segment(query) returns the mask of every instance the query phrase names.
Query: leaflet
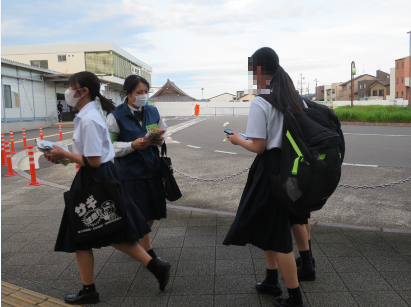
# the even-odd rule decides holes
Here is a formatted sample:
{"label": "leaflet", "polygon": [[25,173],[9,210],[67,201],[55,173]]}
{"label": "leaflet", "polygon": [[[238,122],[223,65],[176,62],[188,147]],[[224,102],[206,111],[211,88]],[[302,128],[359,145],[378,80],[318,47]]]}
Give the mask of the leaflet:
{"label": "leaflet", "polygon": [[[37,146],[40,151],[49,155],[50,151],[56,149],[52,146],[55,145],[65,150],[66,151],[70,152],[67,145],[63,145],[48,141],[37,138],[36,141]],[[68,159],[61,159],[57,161],[62,165],[66,166],[72,162]]]}
{"label": "leaflet", "polygon": [[155,139],[161,138],[164,134],[166,131],[167,130],[151,127],[153,128],[147,128],[148,132],[147,133],[143,138],[144,141],[147,140],[151,141]]}

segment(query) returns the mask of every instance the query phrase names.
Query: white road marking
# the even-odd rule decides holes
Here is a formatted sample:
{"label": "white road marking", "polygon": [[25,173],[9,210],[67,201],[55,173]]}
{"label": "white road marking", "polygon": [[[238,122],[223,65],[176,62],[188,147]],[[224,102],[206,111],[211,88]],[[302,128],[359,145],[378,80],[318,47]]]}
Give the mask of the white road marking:
{"label": "white road marking", "polygon": [[349,133],[342,133],[345,135],[353,135],[370,136],[383,136],[400,137],[411,137],[411,135],[393,135],[377,134],[365,134]]}
{"label": "white road marking", "polygon": [[214,150],[214,152],[222,153],[233,154],[238,154],[233,152],[228,152],[224,151]]}
{"label": "white road marking", "polygon": [[343,165],[350,166],[356,166],[371,167],[378,167],[378,165],[371,165],[357,164],[343,163]]}
{"label": "white road marking", "polygon": [[229,123],[230,122],[227,122],[223,124],[223,127],[227,126]]}
{"label": "white road marking", "polygon": [[179,143],[181,142],[175,141],[172,142],[175,143]]}
{"label": "white road marking", "polygon": [[186,145],[188,147],[195,148],[198,149],[202,147],[199,147],[191,145]]}

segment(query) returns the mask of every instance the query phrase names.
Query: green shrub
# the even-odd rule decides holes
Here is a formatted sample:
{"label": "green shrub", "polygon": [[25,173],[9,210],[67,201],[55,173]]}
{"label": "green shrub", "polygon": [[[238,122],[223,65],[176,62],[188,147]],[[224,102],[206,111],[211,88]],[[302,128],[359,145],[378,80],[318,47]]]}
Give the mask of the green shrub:
{"label": "green shrub", "polygon": [[366,106],[353,106],[355,107],[346,106],[340,107],[333,109],[340,121],[359,122],[371,122],[394,123],[411,123],[411,107],[387,106],[374,105]]}

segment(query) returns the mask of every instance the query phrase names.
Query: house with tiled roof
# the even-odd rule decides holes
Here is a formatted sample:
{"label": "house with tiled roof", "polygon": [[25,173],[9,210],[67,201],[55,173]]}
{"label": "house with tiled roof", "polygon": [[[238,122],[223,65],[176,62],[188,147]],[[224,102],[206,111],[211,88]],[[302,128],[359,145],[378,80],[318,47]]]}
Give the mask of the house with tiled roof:
{"label": "house with tiled roof", "polygon": [[197,101],[196,99],[190,96],[183,91],[176,85],[171,81],[168,78],[167,81],[156,93],[149,98],[149,101],[158,102],[178,102]]}

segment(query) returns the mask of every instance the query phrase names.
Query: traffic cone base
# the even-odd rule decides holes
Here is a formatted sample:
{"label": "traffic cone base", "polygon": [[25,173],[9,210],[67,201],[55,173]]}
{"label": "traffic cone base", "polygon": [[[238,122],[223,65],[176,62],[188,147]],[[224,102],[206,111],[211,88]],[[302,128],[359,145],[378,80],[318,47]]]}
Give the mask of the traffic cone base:
{"label": "traffic cone base", "polygon": [[5,177],[18,176],[18,174],[14,172],[10,173],[9,173],[3,176]]}
{"label": "traffic cone base", "polygon": [[36,182],[32,182],[26,185],[27,186],[38,186],[42,185],[42,183]]}

